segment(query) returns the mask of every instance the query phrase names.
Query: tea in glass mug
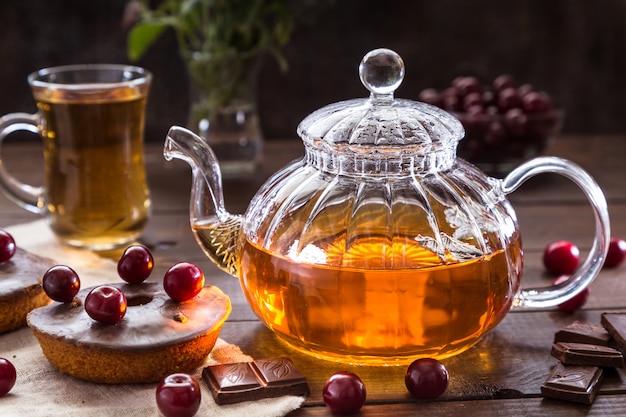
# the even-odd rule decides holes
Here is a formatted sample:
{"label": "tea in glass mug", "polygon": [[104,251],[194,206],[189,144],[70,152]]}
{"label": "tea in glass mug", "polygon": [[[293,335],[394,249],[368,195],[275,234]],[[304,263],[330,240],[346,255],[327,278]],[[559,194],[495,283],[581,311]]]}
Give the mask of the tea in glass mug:
{"label": "tea in glass mug", "polygon": [[38,108],[37,114],[13,113],[0,119],[0,143],[8,133],[17,129],[33,130],[31,126],[36,126],[44,145],[44,186],[28,192],[29,186],[18,182],[6,172],[0,172],[0,182],[5,193],[20,205],[31,211],[44,214],[55,234],[69,245],[97,250],[107,250],[126,245],[138,237],[147,223],[150,209],[150,201],[145,172],[143,143],[144,139],[145,110],[151,76],[149,72],[139,67],[103,64],[58,67],[40,70],[27,77]]}

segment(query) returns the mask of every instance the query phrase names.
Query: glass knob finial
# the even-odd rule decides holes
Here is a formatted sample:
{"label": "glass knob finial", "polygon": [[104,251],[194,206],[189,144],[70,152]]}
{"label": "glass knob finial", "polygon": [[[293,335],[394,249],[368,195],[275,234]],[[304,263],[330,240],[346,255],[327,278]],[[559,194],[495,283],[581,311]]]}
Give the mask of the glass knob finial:
{"label": "glass knob finial", "polygon": [[370,92],[376,96],[391,96],[401,83],[404,77],[405,71],[404,63],[401,57],[395,52],[389,49],[382,48],[371,51],[364,56],[359,66],[359,75],[362,83]]}

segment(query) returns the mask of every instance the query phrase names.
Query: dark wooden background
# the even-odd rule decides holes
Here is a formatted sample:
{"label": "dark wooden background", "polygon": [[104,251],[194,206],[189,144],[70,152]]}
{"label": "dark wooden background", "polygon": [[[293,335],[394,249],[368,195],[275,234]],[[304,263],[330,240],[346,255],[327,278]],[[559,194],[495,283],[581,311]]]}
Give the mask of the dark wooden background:
{"label": "dark wooden background", "polygon": [[[270,57],[262,61],[258,79],[258,101],[266,138],[294,137],[297,124],[308,113],[328,103],[367,95],[357,76],[357,65],[365,52],[378,47],[388,47],[397,51],[405,60],[408,75],[396,95],[415,99],[421,89],[430,86],[443,88],[457,75],[474,74],[487,81],[502,73],[509,73],[550,93],[566,111],[565,132],[588,133],[626,133],[626,108],[623,97],[626,90],[626,0],[524,0],[510,1],[488,0],[389,1],[375,0],[324,0],[311,18],[299,22],[291,43],[284,49],[290,64],[289,72],[282,73]],[[0,114],[16,111],[34,112],[34,105],[26,81],[27,74],[41,67],[74,63],[101,62],[128,63],[125,48],[127,29],[121,23],[126,0],[87,1],[81,0],[5,0],[0,3]],[[148,111],[147,139],[160,142],[171,124],[186,125],[188,102],[187,78],[172,35],[168,33],[138,64],[150,69],[155,75]]]}

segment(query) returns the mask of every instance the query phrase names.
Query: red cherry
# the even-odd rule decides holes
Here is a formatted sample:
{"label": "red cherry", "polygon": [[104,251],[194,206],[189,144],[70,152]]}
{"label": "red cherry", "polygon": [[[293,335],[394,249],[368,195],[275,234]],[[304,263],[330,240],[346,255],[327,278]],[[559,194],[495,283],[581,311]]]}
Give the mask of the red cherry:
{"label": "red cherry", "polygon": [[204,274],[200,268],[193,264],[185,262],[181,262],[172,266],[165,274],[163,281],[164,288],[169,297],[175,301],[180,302],[186,301],[195,297],[202,289],[204,285]]}
{"label": "red cherry", "polygon": [[495,121],[490,123],[484,136],[483,140],[485,144],[490,145],[496,145],[500,144],[506,140],[506,131],[502,123]]}
{"label": "red cherry", "polygon": [[442,107],[443,102],[441,96],[437,90],[433,88],[428,88],[421,91],[418,96],[418,100],[425,103],[433,105],[437,107]]}
{"label": "red cherry", "polygon": [[84,306],[87,313],[94,320],[107,324],[116,324],[120,322],[125,315],[127,307],[127,301],[123,292],[116,287],[105,285],[93,288],[85,298]]}
{"label": "red cherry", "polygon": [[16,245],[14,239],[11,234],[10,234],[4,230],[0,230],[0,262],[5,262],[11,259],[14,255],[16,251]]}
{"label": "red cherry", "polygon": [[[558,308],[566,312],[573,312],[583,307],[586,303],[588,299],[590,292],[589,288],[587,287],[576,295],[568,300],[559,305],[558,304]],[[553,285],[556,285],[565,281],[571,277],[568,275],[562,275],[553,280]]]}
{"label": "red cherry", "polygon": [[554,275],[571,274],[575,271],[578,266],[580,253],[578,248],[571,242],[561,240],[550,243],[544,250],[543,258],[543,262],[548,272]]}
{"label": "red cherry", "polygon": [[0,397],[4,396],[12,389],[15,384],[17,376],[15,366],[8,360],[0,357]]}
{"label": "red cherry", "polygon": [[[473,105],[469,107],[468,107],[465,112],[468,117],[474,116],[477,115],[483,115],[485,114],[485,110],[484,106],[480,105]],[[482,124],[484,125],[484,121]]]}
{"label": "red cherry", "polygon": [[460,110],[461,105],[461,101],[454,88],[451,87],[441,92],[442,108],[449,111],[456,111]]}
{"label": "red cherry", "polygon": [[547,111],[553,108],[552,100],[550,98],[547,93],[541,92],[532,91],[527,93],[521,97],[522,106],[525,112],[530,113],[542,113]]}
{"label": "red cherry", "polygon": [[201,392],[199,384],[192,376],[182,373],[177,373],[165,377],[158,385],[156,391],[156,400],[158,408],[165,417],[191,417],[195,415],[200,407],[201,399]]}
{"label": "red cherry", "polygon": [[42,279],[42,286],[46,294],[53,300],[65,303],[71,303],[80,289],[80,280],[78,274],[70,267],[63,265],[56,265],[47,270]]}
{"label": "red cherry", "polygon": [[463,98],[462,103],[462,109],[466,111],[470,108],[475,106],[479,106],[482,107],[484,103],[482,94],[481,94],[477,92],[473,92],[468,94]]}
{"label": "red cherry", "polygon": [[518,94],[522,97],[527,94],[533,92],[535,92],[535,88],[532,84],[528,83],[526,83],[521,85],[516,89],[518,90]]}
{"label": "red cherry", "polygon": [[486,107],[487,106],[495,106],[496,102],[496,96],[494,92],[490,90],[488,90],[483,92],[483,101]]}
{"label": "red cherry", "polygon": [[428,358],[422,358],[416,360],[409,366],[405,375],[405,384],[408,390],[414,397],[422,399],[433,399],[438,397],[446,391],[449,383],[449,375],[447,370],[443,364],[436,359]]}
{"label": "red cherry", "polygon": [[515,80],[512,76],[507,74],[503,74],[495,78],[492,83],[492,89],[498,93],[508,88],[516,88],[517,84]]}
{"label": "red cherry", "polygon": [[471,93],[482,93],[482,85],[479,79],[475,77],[469,76],[465,76],[463,77],[459,77],[452,81],[452,86],[456,89],[457,93],[460,97],[464,97]]}
{"label": "red cherry", "polygon": [[508,88],[501,91],[498,96],[497,103],[498,110],[502,113],[506,113],[508,110],[521,107],[522,103],[521,98],[518,93],[517,89],[513,88]]}
{"label": "red cherry", "polygon": [[504,124],[509,132],[513,133],[512,134],[520,136],[526,131],[528,123],[528,118],[521,108],[512,108],[505,113],[503,118]]}
{"label": "red cherry", "polygon": [[146,280],[152,272],[154,265],[153,257],[149,249],[141,245],[132,245],[125,249],[117,264],[117,270],[119,275],[122,279],[130,284],[139,284]]}
{"label": "red cherry", "polygon": [[366,391],[365,386],[359,376],[349,371],[341,371],[332,375],[326,382],[323,388],[323,398],[324,402],[330,409],[333,413],[342,414],[352,414],[358,412],[364,404],[366,397]]}
{"label": "red cherry", "polygon": [[611,237],[610,242],[606,259],[604,263],[604,266],[609,268],[619,266],[626,258],[626,241],[620,238],[616,237]]}

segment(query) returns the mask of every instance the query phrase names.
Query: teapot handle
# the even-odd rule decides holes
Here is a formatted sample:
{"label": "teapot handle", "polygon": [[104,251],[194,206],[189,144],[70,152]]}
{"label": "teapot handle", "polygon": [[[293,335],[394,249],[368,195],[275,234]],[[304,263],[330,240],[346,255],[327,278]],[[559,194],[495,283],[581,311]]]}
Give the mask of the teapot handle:
{"label": "teapot handle", "polygon": [[513,308],[541,308],[557,306],[573,297],[586,288],[596,278],[602,267],[607,254],[610,238],[610,224],[607,203],[604,195],[600,188],[593,178],[579,166],[567,160],[555,157],[539,157],[528,161],[515,169],[502,180],[502,191],[506,194],[513,192],[529,178],[541,173],[554,173],[559,174],[571,180],[578,185],[585,194],[592,207],[595,221],[595,237],[589,254],[584,262],[571,276],[568,280],[554,286],[542,288],[531,288],[522,290],[517,294],[513,303]]}

